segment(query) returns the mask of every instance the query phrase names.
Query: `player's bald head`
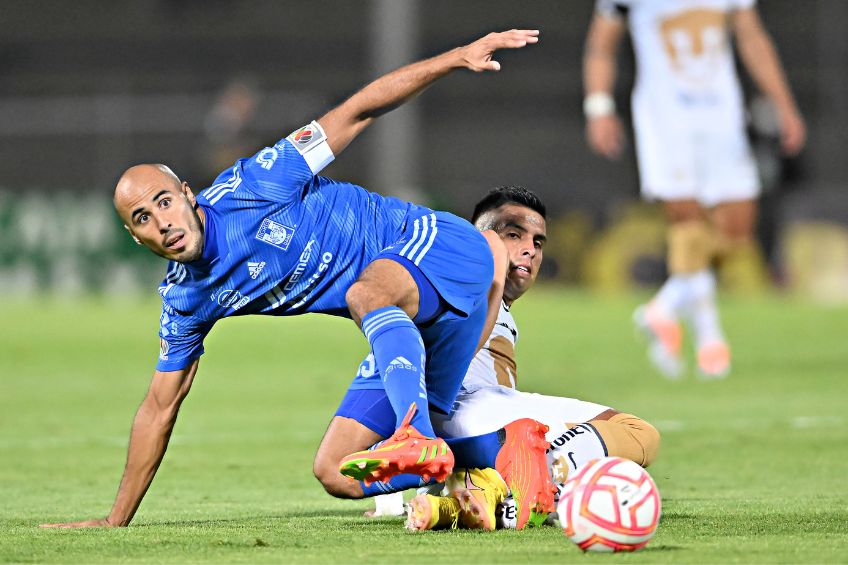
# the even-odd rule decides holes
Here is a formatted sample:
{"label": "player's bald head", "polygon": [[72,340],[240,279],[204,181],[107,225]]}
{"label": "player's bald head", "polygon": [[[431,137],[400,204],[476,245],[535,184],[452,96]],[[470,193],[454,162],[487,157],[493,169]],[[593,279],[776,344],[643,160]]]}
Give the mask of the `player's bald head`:
{"label": "player's bald head", "polygon": [[163,164],[140,164],[128,168],[121,176],[116,185],[113,199],[116,207],[122,202],[128,199],[137,196],[140,191],[155,185],[172,188],[179,188],[181,183],[178,177],[170,168]]}

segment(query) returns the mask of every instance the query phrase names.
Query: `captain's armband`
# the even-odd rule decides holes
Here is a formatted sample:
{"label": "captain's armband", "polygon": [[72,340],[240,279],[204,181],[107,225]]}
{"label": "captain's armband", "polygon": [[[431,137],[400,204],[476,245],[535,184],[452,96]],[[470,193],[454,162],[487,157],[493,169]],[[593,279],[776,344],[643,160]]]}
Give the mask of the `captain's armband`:
{"label": "captain's armband", "polygon": [[302,127],[291,134],[286,138],[303,158],[311,170],[313,175],[317,174],[325,167],[334,160],[334,155],[327,141],[326,134],[317,121],[313,121],[309,124]]}

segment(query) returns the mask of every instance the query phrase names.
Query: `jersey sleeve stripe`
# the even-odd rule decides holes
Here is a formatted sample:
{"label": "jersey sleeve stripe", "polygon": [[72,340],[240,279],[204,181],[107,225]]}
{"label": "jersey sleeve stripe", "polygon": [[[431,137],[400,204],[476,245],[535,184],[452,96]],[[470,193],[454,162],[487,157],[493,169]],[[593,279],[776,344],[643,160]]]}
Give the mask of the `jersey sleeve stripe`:
{"label": "jersey sleeve stripe", "polygon": [[431,214],[432,230],[429,238],[427,243],[418,255],[413,261],[413,262],[417,267],[421,261],[424,257],[432,245],[438,232],[435,214]]}
{"label": "jersey sleeve stripe", "polygon": [[422,232],[420,236],[408,254],[400,253],[402,255],[411,261],[414,256],[418,250],[424,242],[428,234],[429,230],[429,216],[425,216],[421,218],[422,222]]}
{"label": "jersey sleeve stripe", "polygon": [[418,236],[419,226],[419,219],[414,220],[413,234],[410,240],[402,249],[400,253],[401,256],[405,256],[405,255],[409,248],[413,245],[416,240]]}

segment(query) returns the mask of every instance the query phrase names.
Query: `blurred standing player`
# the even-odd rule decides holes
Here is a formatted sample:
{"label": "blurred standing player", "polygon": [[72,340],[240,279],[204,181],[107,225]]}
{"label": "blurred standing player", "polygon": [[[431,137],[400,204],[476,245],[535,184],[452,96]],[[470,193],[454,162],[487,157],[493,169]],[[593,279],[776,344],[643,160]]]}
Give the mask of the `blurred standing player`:
{"label": "blurred standing player", "polygon": [[755,8],[755,0],[598,0],[588,35],[584,60],[585,111],[589,144],[594,151],[612,160],[622,153],[624,137],[612,96],[616,73],[616,52],[626,26],[631,31],[638,72],[631,100],[642,193],[648,199],[661,201],[669,223],[667,264],[670,276],[656,296],[633,315],[637,324],[651,339],[649,354],[656,367],[670,378],[683,374],[681,320],[688,321],[694,332],[699,372],[706,377],[723,377],[730,371],[730,350],[721,328],[716,303],[716,281],[710,263],[750,260],[758,256],[753,236],[760,183],[746,137],[742,94],[735,71],[730,34],[734,37],[741,60],[759,88],[773,102],[780,116],[782,149],[790,156],[799,153],[805,142],[805,126],[789,88],[774,47]]}
{"label": "blurred standing player", "polygon": [[487,237],[458,217],[371,193],[360,187],[316,175],[379,115],[404,103],[433,82],[460,67],[482,72],[501,68],[491,57],[496,49],[523,47],[539,40],[537,31],[514,30],[488,35],[468,45],[394,71],[374,81],[327,114],[222,173],[213,185],[196,195],[165,165],[137,165],[124,172],[117,185],[113,201],[133,240],[169,261],[167,275],[159,289],[162,300],[159,359],[148,393],[134,417],[124,474],[110,515],[104,519],[53,525],[60,527],[125,526],[130,523],[161,462],[180,407],[196,375],[205,337],[218,319],[236,315],[255,314],[282,316],[313,312],[352,317],[366,335],[383,379],[381,391],[393,408],[384,423],[397,429],[376,467],[360,468],[358,453],[350,456],[346,470],[364,480],[390,477],[401,466],[411,473],[442,478],[453,468],[454,457],[442,439],[436,438],[429,417],[429,406],[449,410],[485,325],[488,293],[499,296],[501,285],[494,276],[493,249],[505,261],[505,251],[494,233]]}

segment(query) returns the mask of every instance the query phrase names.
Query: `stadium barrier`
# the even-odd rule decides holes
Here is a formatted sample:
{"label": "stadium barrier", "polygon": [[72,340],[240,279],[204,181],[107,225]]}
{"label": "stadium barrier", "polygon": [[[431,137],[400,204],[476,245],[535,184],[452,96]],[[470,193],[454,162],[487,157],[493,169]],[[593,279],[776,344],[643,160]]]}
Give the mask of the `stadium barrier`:
{"label": "stadium barrier", "polygon": [[43,194],[35,191],[16,193],[0,190],[0,286],[6,294],[30,294],[48,291],[64,294],[76,294],[89,292],[132,293],[145,290],[153,293],[164,272],[164,265],[153,254],[138,249],[126,233],[112,207],[110,198],[101,194],[69,192]]}

